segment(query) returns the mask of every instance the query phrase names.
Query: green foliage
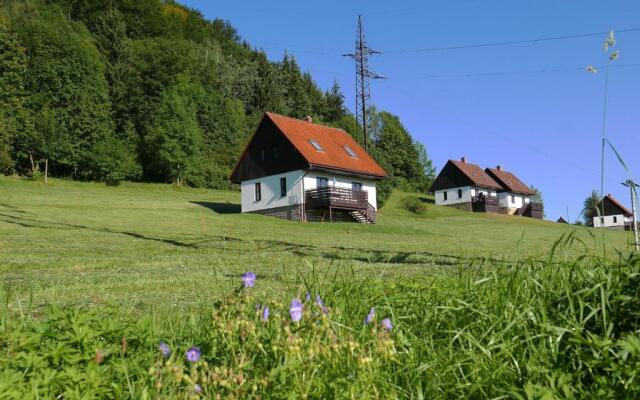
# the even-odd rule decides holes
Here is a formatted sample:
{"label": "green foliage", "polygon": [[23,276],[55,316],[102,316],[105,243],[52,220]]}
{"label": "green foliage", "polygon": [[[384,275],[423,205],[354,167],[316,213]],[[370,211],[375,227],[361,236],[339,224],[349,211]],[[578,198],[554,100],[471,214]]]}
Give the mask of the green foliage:
{"label": "green foliage", "polygon": [[192,177],[197,175],[201,164],[202,157],[201,150],[203,142],[202,132],[197,120],[195,103],[191,94],[201,91],[201,87],[182,78],[175,86],[163,93],[158,110],[155,114],[152,126],[151,136],[149,140],[150,149],[154,152],[153,159],[159,162],[156,167],[160,176],[181,186],[185,178],[188,180]]}
{"label": "green foliage", "polygon": [[593,190],[591,194],[584,200],[583,205],[583,209],[580,214],[583,216],[585,225],[589,226],[593,226],[593,218],[599,216],[601,212],[600,212],[599,208],[602,200],[597,191]]}
{"label": "green foliage", "polygon": [[128,145],[121,140],[113,138],[110,138],[96,143],[92,146],[86,170],[91,172],[90,178],[104,182],[109,185],[118,185],[124,180],[131,179],[136,180],[141,174],[141,168],[137,162],[133,153]]}
{"label": "green foliage", "polygon": [[[22,398],[35,391],[42,397],[159,398],[189,399],[194,398],[351,398],[355,392],[364,397],[397,398],[441,398],[510,397],[518,399],[559,398],[637,398],[640,394],[637,382],[640,371],[640,258],[632,256],[613,263],[584,258],[578,261],[533,263],[461,266],[455,274],[435,276],[429,280],[399,278],[392,282],[378,278],[358,278],[343,272],[328,287],[318,286],[315,275],[308,273],[297,288],[269,296],[260,288],[269,281],[258,275],[255,288],[237,289],[216,303],[201,303],[185,314],[140,316],[120,310],[117,306],[47,308],[37,319],[4,313],[0,327],[0,389],[5,399]],[[311,299],[304,302],[302,320],[292,322],[288,305],[297,292],[321,295],[323,306]],[[185,353],[191,346],[197,346],[203,354],[196,362],[187,360]],[[158,349],[160,341],[166,341],[172,353],[165,359]],[[362,324],[371,307],[377,308],[371,324]],[[394,326],[389,333],[380,322],[389,317]],[[271,309],[267,321],[262,319],[264,307]],[[571,240],[570,234],[558,242]]]}
{"label": "green foliage", "polygon": [[413,196],[406,196],[402,201],[402,206],[407,210],[418,215],[423,214],[427,211],[427,206],[425,202],[421,199],[417,197]]}
{"label": "green foliage", "polygon": [[[361,141],[360,128],[344,106],[344,97],[337,82],[325,93],[318,87],[309,73],[302,72],[293,56],[286,54],[280,62],[271,62],[264,52],[250,49],[228,22],[221,20],[207,21],[199,12],[172,1],[150,0],[118,0],[99,2],[64,0],[26,0],[19,2],[5,2],[0,8],[0,46],[3,56],[0,63],[3,110],[0,114],[0,171],[39,174],[46,159],[50,164],[50,174],[85,179],[111,179],[102,168],[114,161],[114,153],[98,163],[91,150],[95,144],[122,141],[139,162],[143,171],[140,179],[147,181],[183,181],[191,185],[221,188],[229,187],[228,176],[249,136],[265,110],[300,118],[311,115],[320,123],[342,127]],[[394,142],[385,138],[380,149],[374,156],[383,163],[389,162],[403,187],[419,190],[426,188],[420,168],[429,176],[429,160],[419,146],[414,149],[410,138]],[[169,94],[184,80],[196,90],[178,99]],[[398,172],[403,168],[402,161],[414,168],[404,176]],[[129,174],[119,170],[112,174],[114,182]],[[184,127],[185,144],[177,132]],[[411,162],[405,157],[419,157]],[[391,153],[401,150],[400,157]],[[185,105],[196,107],[186,111]]]}

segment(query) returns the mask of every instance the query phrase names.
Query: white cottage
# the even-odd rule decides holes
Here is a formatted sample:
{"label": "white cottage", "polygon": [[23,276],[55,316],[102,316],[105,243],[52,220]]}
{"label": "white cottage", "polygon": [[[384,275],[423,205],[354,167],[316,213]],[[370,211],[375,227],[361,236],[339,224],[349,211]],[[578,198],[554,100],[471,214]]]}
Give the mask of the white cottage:
{"label": "white cottage", "polygon": [[469,211],[490,212],[498,212],[498,193],[502,188],[499,184],[486,173],[482,168],[475,164],[468,163],[465,157],[462,157],[460,161],[454,160],[449,160],[445,165],[433,183],[430,190],[435,194],[435,205],[450,206]]}
{"label": "white cottage", "polygon": [[603,204],[598,207],[604,207],[604,212],[602,216],[597,216],[593,218],[593,227],[600,227],[624,229],[631,229],[633,218],[632,212],[610,194],[606,195],[603,200]]}
{"label": "white cottage", "polygon": [[313,123],[310,118],[304,121],[266,112],[231,175],[231,181],[241,185],[241,211],[248,213],[257,213],[301,221],[353,221],[374,224],[377,215],[376,182],[387,178],[386,172],[355,141],[348,133],[342,130]]}
{"label": "white cottage", "polygon": [[524,183],[514,174],[505,170],[499,165],[495,168],[489,168],[485,169],[488,175],[492,177],[502,188],[498,193],[499,205],[499,212],[512,215],[522,215],[542,219],[544,214],[542,204],[535,202],[535,198],[536,192]]}

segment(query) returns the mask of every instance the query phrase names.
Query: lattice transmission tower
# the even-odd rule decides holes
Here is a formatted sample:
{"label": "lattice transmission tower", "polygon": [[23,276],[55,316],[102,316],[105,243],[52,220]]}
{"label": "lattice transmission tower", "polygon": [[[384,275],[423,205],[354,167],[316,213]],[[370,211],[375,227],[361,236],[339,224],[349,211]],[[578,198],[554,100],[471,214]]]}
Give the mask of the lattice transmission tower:
{"label": "lattice transmission tower", "polygon": [[367,45],[364,31],[362,15],[358,15],[357,32],[357,36],[354,53],[344,54],[344,56],[349,57],[355,60],[356,74],[356,120],[362,125],[364,139],[363,143],[366,151],[368,146],[367,117],[367,111],[369,107],[369,102],[371,97],[370,92],[370,85],[369,81],[372,79],[387,79],[375,73],[369,69],[368,62],[371,55],[381,54],[380,52],[372,49]]}

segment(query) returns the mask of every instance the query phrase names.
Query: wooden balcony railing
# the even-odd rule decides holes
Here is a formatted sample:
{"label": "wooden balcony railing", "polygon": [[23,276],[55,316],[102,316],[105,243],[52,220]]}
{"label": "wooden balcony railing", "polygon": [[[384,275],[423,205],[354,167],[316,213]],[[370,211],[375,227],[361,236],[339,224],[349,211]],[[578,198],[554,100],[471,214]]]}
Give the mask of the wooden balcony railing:
{"label": "wooden balcony railing", "polygon": [[471,200],[472,206],[472,210],[475,212],[493,212],[497,213],[499,209],[499,199],[495,196],[486,196],[483,195],[479,196],[473,196]]}
{"label": "wooden balcony railing", "polygon": [[331,208],[351,210],[367,210],[369,205],[368,200],[368,193],[365,191],[360,191],[343,188],[325,187],[306,191],[305,205],[309,209],[331,207]]}

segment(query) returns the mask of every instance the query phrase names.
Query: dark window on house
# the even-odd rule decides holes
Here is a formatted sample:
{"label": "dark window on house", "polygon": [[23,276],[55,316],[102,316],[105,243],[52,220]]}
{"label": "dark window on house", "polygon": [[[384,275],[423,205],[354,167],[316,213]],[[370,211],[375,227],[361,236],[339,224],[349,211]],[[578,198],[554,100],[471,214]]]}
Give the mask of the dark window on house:
{"label": "dark window on house", "polygon": [[280,177],[280,193],[281,197],[285,197],[287,194],[287,188],[286,177],[282,177],[281,179]]}
{"label": "dark window on house", "polygon": [[309,141],[314,148],[318,151],[324,151],[324,150],[320,144],[314,139],[309,139]]}
{"label": "dark window on house", "polygon": [[461,199],[462,197],[462,189],[458,189],[458,199]]}
{"label": "dark window on house", "polygon": [[447,191],[444,191],[443,193],[444,201],[447,201],[448,199],[448,195]]}
{"label": "dark window on house", "polygon": [[260,182],[256,182],[254,188],[254,193],[255,201],[257,202],[261,200],[261,184]]}
{"label": "dark window on house", "polygon": [[324,177],[317,177],[317,188],[323,188],[328,187],[328,179]]}
{"label": "dark window on house", "polygon": [[278,148],[277,144],[274,144],[272,147],[272,153],[273,159],[278,159]]}
{"label": "dark window on house", "polygon": [[261,147],[260,150],[260,159],[263,161],[265,161],[266,155],[266,151],[264,147]]}
{"label": "dark window on house", "polygon": [[512,204],[516,203],[515,202],[515,196],[513,195],[511,195],[510,198]]}
{"label": "dark window on house", "polygon": [[613,218],[613,222],[614,224],[617,223],[617,216],[614,216]]}
{"label": "dark window on house", "polygon": [[357,155],[349,146],[345,145],[343,147],[347,153],[348,153],[350,157],[354,158],[358,158]]}
{"label": "dark window on house", "polygon": [[362,189],[362,184],[358,182],[352,182],[352,190],[355,191],[361,191]]}

